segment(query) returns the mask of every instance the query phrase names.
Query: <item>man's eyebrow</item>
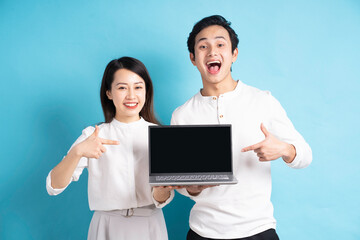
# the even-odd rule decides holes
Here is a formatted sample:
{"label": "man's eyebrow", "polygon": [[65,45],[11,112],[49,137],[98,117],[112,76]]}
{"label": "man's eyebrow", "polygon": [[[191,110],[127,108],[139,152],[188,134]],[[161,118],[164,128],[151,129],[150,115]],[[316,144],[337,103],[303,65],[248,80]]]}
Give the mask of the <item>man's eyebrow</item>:
{"label": "man's eyebrow", "polygon": [[225,37],[221,36],[218,36],[214,39],[221,39],[226,40]]}
{"label": "man's eyebrow", "polygon": [[[226,40],[225,37],[221,36],[216,36],[215,39],[221,39]],[[201,38],[196,42],[199,43],[201,41],[207,40],[207,38]]]}
{"label": "man's eyebrow", "polygon": [[207,38],[200,38],[197,42],[197,43],[204,40],[207,40]]}

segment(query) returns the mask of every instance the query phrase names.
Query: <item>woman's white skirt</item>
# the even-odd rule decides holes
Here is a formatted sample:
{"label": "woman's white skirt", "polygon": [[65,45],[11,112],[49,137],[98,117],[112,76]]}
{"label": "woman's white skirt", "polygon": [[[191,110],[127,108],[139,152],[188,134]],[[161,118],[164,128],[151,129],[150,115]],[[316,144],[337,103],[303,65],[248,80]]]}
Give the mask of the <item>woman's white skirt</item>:
{"label": "woman's white skirt", "polygon": [[167,240],[168,238],[166,226],[162,210],[152,207],[145,207],[132,210],[98,211],[94,212],[90,225],[88,235],[88,240],[161,240]]}

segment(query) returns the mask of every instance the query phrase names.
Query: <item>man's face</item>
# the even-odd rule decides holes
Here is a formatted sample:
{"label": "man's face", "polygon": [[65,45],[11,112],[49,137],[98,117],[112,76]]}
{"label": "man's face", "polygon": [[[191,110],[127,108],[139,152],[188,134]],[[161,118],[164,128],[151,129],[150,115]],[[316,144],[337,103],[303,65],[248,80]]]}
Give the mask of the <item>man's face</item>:
{"label": "man's face", "polygon": [[238,54],[238,50],[237,48],[232,52],[231,40],[229,34],[226,29],[221,26],[214,25],[203,29],[203,30],[198,33],[195,39],[195,44],[194,48],[195,56],[190,52],[190,58],[194,66],[196,66],[201,74],[204,85],[209,84],[216,84],[226,79],[231,79],[231,71],[230,71],[232,63],[235,62]]}

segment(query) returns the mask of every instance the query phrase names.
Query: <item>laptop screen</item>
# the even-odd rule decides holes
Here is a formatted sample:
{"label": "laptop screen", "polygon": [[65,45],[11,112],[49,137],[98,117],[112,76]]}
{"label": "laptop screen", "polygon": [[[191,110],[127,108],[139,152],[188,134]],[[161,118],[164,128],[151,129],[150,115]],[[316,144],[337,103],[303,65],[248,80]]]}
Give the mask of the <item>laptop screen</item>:
{"label": "laptop screen", "polygon": [[149,126],[149,146],[150,168],[150,174],[175,173],[207,173],[232,172],[232,160],[231,137],[231,125],[174,125],[170,126]]}

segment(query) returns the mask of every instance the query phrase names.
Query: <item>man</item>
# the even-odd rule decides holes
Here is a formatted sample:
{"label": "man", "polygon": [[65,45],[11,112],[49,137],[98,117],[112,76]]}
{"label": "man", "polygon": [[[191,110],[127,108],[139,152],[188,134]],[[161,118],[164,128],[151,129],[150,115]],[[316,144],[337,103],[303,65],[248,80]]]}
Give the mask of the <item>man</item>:
{"label": "man", "polygon": [[[256,89],[232,78],[231,71],[232,63],[236,61],[238,54],[238,37],[227,20],[217,15],[204,18],[195,25],[187,41],[191,61],[197,68],[201,75],[203,87],[200,91],[183,105],[176,109],[172,115],[171,124],[232,124],[233,158],[234,173],[239,183],[235,185],[207,186],[188,186],[177,190],[182,194],[188,196],[196,202],[190,213],[190,229],[186,239],[279,239],[275,231],[276,221],[273,216],[273,207],[270,200],[271,194],[271,176],[270,161],[280,158],[291,168],[304,168],[312,162],[312,153],[310,147],[295,129],[280,104],[269,92]],[[173,187],[154,188],[154,199],[163,205],[167,204],[173,197]],[[213,141],[221,141],[220,138]]]}

